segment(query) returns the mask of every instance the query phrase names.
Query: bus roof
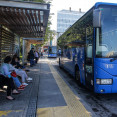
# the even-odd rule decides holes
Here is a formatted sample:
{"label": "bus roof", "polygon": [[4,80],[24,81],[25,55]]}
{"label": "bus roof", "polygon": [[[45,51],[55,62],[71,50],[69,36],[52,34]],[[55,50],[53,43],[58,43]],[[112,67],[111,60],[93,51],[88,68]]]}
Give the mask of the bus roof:
{"label": "bus roof", "polygon": [[93,11],[93,9],[97,9],[98,7],[102,5],[106,5],[117,6],[117,3],[113,3],[101,2],[96,2],[98,3],[94,3],[96,4],[88,10],[83,16],[79,19],[70,27],[58,38],[58,40],[62,38],[60,37],[64,37],[62,36],[70,33],[67,32],[79,21],[84,19],[82,18],[85,18],[89,13]]}
{"label": "bus roof", "polygon": [[101,2],[97,2],[94,7],[95,7],[95,9],[99,7],[101,5],[108,5],[117,6],[117,3],[113,3]]}
{"label": "bus roof", "polygon": [[85,15],[87,15],[93,10],[94,6],[92,7],[80,18],[73,24],[71,24],[73,25],[69,27],[58,39],[58,40],[70,30],[77,22],[81,20],[85,17],[87,16]]}

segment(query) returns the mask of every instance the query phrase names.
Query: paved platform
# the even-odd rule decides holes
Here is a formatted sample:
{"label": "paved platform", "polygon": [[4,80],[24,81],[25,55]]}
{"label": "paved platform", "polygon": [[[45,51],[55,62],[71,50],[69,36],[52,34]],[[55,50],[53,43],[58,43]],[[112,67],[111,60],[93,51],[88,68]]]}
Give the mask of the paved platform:
{"label": "paved platform", "polygon": [[18,95],[14,95],[15,99],[15,100],[12,101],[6,100],[6,94],[5,90],[0,90],[0,117],[25,117],[30,115],[34,115],[35,117],[36,109],[37,99],[38,95],[39,83],[39,74],[40,70],[39,68],[39,64],[38,64],[35,66],[30,68],[30,72],[28,72],[28,75],[33,78],[33,82],[31,83],[27,83],[29,84],[25,89],[25,90],[20,92],[22,93]]}
{"label": "paved platform", "polygon": [[91,113],[86,110],[86,109],[80,101],[80,97],[79,99],[72,91],[69,87],[57,72],[55,69],[46,58],[44,59],[42,58],[37,65],[31,68],[30,67],[30,72],[27,74],[31,77],[33,77],[33,82],[28,85],[24,91],[19,95],[15,96],[16,98],[16,100],[12,101],[7,101],[5,98],[6,93],[4,91],[0,91],[0,117],[90,117],[91,115]]}

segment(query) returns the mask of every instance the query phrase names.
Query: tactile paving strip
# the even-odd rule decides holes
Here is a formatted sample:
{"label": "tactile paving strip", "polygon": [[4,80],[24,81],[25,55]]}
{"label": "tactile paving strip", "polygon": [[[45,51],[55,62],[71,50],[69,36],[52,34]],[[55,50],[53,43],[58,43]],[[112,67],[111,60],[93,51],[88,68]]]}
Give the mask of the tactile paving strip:
{"label": "tactile paving strip", "polygon": [[64,81],[56,71],[52,65],[49,65],[50,68],[57,83],[64,97],[68,107],[71,113],[72,117],[91,117],[91,113],[86,110],[86,109],[80,101],[80,100],[81,99],[74,95],[74,94]]}
{"label": "tactile paving strip", "polygon": [[[26,115],[26,117],[36,117],[37,101],[38,97],[39,85],[39,76],[40,78],[39,73],[35,72],[34,78],[35,76],[35,81],[33,81],[34,83],[32,87],[32,88],[31,92],[28,92],[32,94],[31,95],[28,107]],[[40,66],[39,65],[39,67],[40,67]],[[39,72],[40,72],[40,71],[39,70]]]}

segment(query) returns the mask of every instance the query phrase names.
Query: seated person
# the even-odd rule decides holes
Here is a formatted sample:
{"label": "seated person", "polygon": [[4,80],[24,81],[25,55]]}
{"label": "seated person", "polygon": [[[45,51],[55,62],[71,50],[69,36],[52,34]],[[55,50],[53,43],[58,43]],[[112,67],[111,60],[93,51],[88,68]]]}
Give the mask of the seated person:
{"label": "seated person", "polygon": [[6,99],[10,100],[14,100],[15,98],[12,97],[11,94],[20,94],[16,89],[12,78],[5,77],[4,74],[3,76],[1,72],[0,75],[0,85],[1,89],[5,84],[7,87],[7,95]]}
{"label": "seated person", "polygon": [[21,65],[19,61],[20,61],[20,58],[16,55],[14,55],[12,59],[12,60],[11,64],[16,66],[15,67],[15,68],[20,69],[22,69],[28,72],[30,70],[26,70],[25,67],[26,66]]}
{"label": "seated person", "polygon": [[15,68],[15,64],[11,65],[13,64],[10,64],[10,71],[15,71],[17,75],[21,77],[22,81],[22,85],[27,86],[28,84],[27,85],[26,80],[28,81],[28,77],[25,71],[24,71],[20,69]]}
{"label": "seated person", "polygon": [[[32,78],[28,77],[28,76],[25,71],[21,70],[23,69],[18,69],[14,67],[17,66],[17,65],[15,61],[14,62],[13,61],[11,65],[10,63],[10,69],[11,71],[15,71],[17,75],[21,77],[22,81],[22,85],[27,86],[28,84],[26,83],[26,79],[28,82],[32,81]],[[14,60],[17,60],[17,56],[16,59]]]}
{"label": "seated person", "polygon": [[26,67],[24,66],[22,66],[19,61],[21,59],[16,55],[14,55],[12,59],[11,64],[16,64],[15,68],[20,69],[18,68],[22,69]]}
{"label": "seated person", "polygon": [[4,62],[1,66],[0,70],[1,72],[5,77],[10,77],[8,78],[12,77],[15,84],[18,88],[18,90],[24,90],[24,86],[22,85],[21,84],[18,78],[16,77],[11,76],[10,68],[11,58],[10,56],[6,56],[6,59],[5,57]]}

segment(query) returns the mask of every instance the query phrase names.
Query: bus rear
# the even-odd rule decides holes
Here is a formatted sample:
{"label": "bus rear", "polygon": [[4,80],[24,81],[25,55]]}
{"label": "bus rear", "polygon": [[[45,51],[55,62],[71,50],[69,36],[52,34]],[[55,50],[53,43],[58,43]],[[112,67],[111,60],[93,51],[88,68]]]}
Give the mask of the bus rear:
{"label": "bus rear", "polygon": [[56,59],[57,55],[57,47],[55,46],[52,46],[48,47],[48,58],[55,57]]}

